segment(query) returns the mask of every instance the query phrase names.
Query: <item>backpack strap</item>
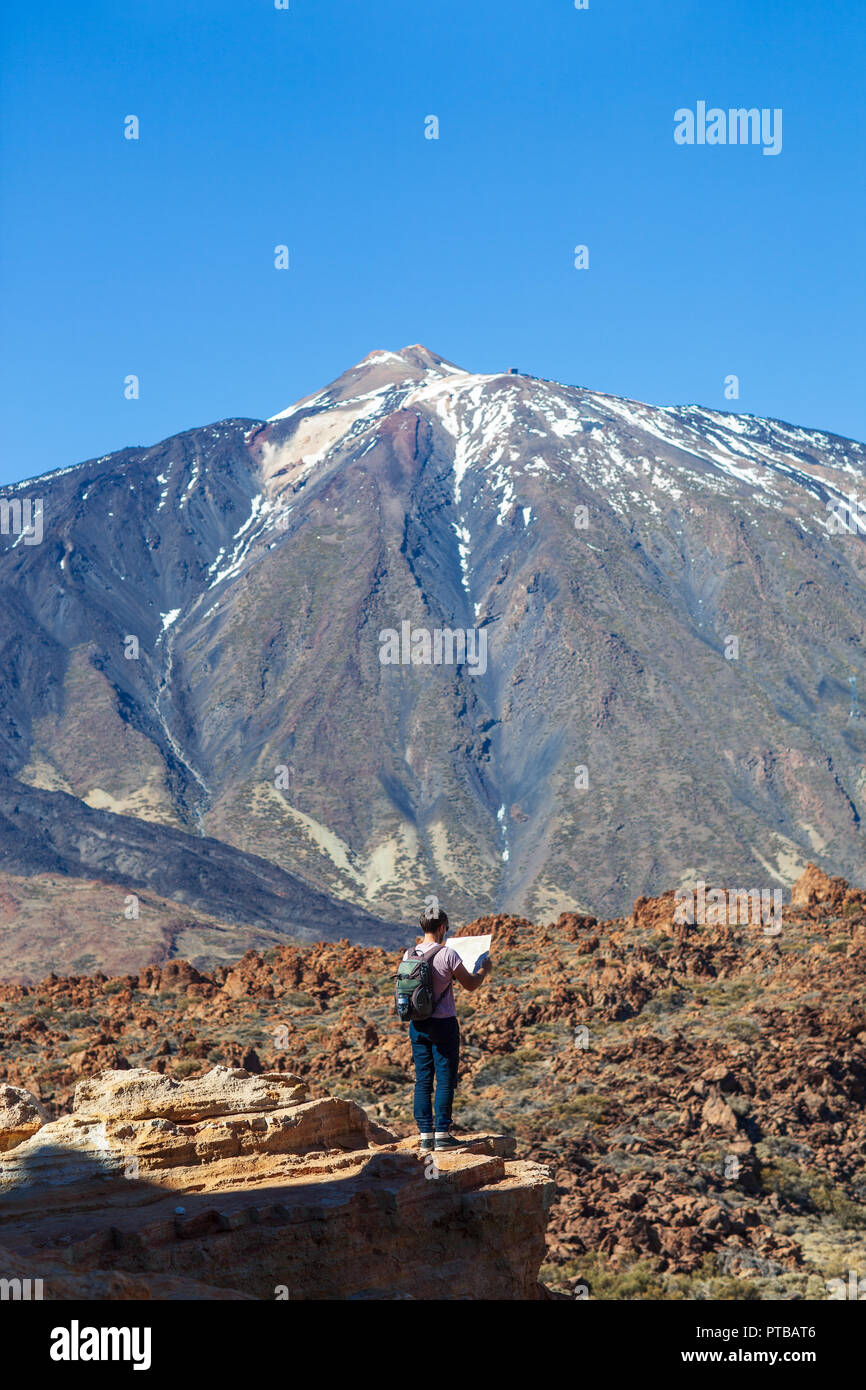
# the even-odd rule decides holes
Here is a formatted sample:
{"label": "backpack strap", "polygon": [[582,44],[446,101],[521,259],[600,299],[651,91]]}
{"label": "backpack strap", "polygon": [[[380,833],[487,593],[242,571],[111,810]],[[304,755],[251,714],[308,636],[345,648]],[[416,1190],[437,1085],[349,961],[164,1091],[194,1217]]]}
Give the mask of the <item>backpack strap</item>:
{"label": "backpack strap", "polygon": [[[404,960],[415,958],[415,959],[420,960],[432,961],[433,957],[443,948],[445,943],[438,943],[426,951],[422,951],[420,955],[417,954],[420,949],[417,945],[411,948],[407,948],[407,954],[404,954]],[[413,953],[411,956],[409,952]]]}
{"label": "backpack strap", "polygon": [[[438,996],[434,994],[433,999],[433,1008],[431,1012],[431,1016],[440,1001],[451,986],[450,980],[443,989]],[[444,949],[445,942],[439,944],[427,955],[423,958],[431,962],[438,951]]]}
{"label": "backpack strap", "polygon": [[[444,948],[446,942],[436,944],[427,951],[422,952],[421,956],[417,958],[431,962],[437,953]],[[433,1008],[431,1015],[451,985],[451,980],[438,995],[433,995]],[[412,950],[417,952],[420,948],[416,945]]]}
{"label": "backpack strap", "polygon": [[[426,952],[423,953],[421,958],[429,962],[431,961],[438,952],[444,948],[445,942],[436,944]],[[419,948],[416,946],[414,949],[416,952]]]}

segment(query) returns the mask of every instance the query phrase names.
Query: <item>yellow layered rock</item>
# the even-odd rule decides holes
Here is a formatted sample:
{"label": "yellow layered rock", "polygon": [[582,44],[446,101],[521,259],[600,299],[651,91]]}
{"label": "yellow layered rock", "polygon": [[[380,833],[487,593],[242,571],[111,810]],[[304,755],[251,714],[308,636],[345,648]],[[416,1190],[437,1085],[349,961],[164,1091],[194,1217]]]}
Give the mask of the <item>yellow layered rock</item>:
{"label": "yellow layered rock", "polygon": [[512,1159],[513,1141],[503,1136],[477,1136],[466,1150],[420,1157],[412,1144],[375,1125],[356,1103],[331,1096],[308,1099],[305,1086],[287,1072],[252,1076],[239,1069],[216,1068],[201,1079],[181,1082],[144,1070],[106,1072],[78,1085],[73,1113],[46,1124],[0,1159],[0,1263],[43,1279],[46,1297],[208,1297],[200,1288],[256,1299],[463,1298],[524,1299],[543,1296],[537,1281],[553,1184],[547,1168]]}

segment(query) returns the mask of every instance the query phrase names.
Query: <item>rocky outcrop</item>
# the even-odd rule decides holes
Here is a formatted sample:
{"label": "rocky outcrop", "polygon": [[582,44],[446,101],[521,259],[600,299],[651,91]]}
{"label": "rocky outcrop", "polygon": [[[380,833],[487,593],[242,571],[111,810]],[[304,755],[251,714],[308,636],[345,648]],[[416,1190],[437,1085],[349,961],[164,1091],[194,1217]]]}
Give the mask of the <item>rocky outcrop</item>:
{"label": "rocky outcrop", "polygon": [[5,1084],[0,1084],[0,1152],[8,1151],[30,1137],[38,1131],[48,1118],[45,1109],[33,1094],[27,1090]]}
{"label": "rocky outcrop", "polygon": [[72,1113],[48,1123],[0,1160],[0,1241],[10,1267],[40,1271],[49,1297],[136,1297],[133,1286],[153,1297],[207,1297],[202,1286],[260,1299],[459,1298],[530,1299],[544,1294],[537,1283],[553,1186],[547,1168],[513,1158],[513,1141],[500,1136],[477,1136],[466,1151],[419,1157],[413,1145],[371,1121],[358,1104],[329,1095],[310,1098],[305,1084],[292,1074],[217,1068],[194,1081],[179,1081],[142,1068],[107,1072],[78,1084]]}
{"label": "rocky outcrop", "polygon": [[27,1260],[0,1244],[0,1278],[7,1281],[4,1299],[19,1301],[148,1301],[152,1300],[169,1301],[254,1301],[252,1297],[237,1290],[203,1284],[199,1281],[171,1275],[129,1274],[116,1270],[91,1269],[85,1272],[72,1272],[61,1258],[65,1252],[40,1252]]}
{"label": "rocky outcrop", "polygon": [[[672,894],[640,901],[632,918],[608,921],[568,913],[541,926],[515,916],[491,915],[460,930],[493,932],[493,972],[483,991],[459,999],[462,1050],[456,1121],[469,1129],[504,1128],[516,1136],[523,1154],[554,1171],[558,1195],[549,1215],[543,1284],[565,1294],[587,1282],[593,1298],[628,1287],[634,1261],[653,1268],[653,1297],[707,1297],[730,1297],[729,1276],[747,1281],[749,1296],[824,1298],[825,1280],[856,1266],[866,1224],[862,1156],[866,1142],[866,1017],[863,994],[866,924],[861,892],[846,885],[840,898],[820,880],[812,906],[785,906],[781,936],[766,935],[757,923],[673,925]],[[361,1166],[376,1154],[410,1160],[408,1179],[378,1173],[374,1192],[413,1193],[417,1161],[393,1135],[412,1132],[412,1072],[408,1039],[390,1011],[394,958],[376,948],[325,943],[257,952],[207,973],[179,959],[124,976],[49,977],[36,987],[0,986],[0,1050],[5,1082],[32,1091],[58,1126],[69,1166],[72,1138],[82,1135],[89,1153],[110,1141],[100,1160],[108,1174],[137,1169],[138,1215],[171,1190],[168,1232],[206,1173],[205,1210],[222,1211],[223,1194],[265,1185],[274,1180],[331,1183],[350,1205],[361,1200]],[[499,1141],[475,1147],[471,1180],[484,1186],[480,1157],[511,1160]],[[43,1215],[65,1200],[47,1176],[57,1168],[48,1155],[42,1168]],[[95,1076],[111,1052],[123,1054],[128,1067],[112,1077]],[[358,1112],[347,1096],[388,1130],[358,1130]],[[35,1140],[8,1153],[6,1173],[14,1157],[41,1149]],[[412,1290],[412,1280],[388,1277],[384,1286]],[[479,1257],[500,1237],[493,1225]],[[210,1274],[195,1267],[189,1275],[208,1285]],[[0,1217],[13,1198],[0,1192]],[[85,1209],[98,1206],[84,1185]]]}
{"label": "rocky outcrop", "polygon": [[810,908],[820,905],[830,912],[841,911],[849,886],[845,879],[838,877],[832,877],[810,862],[803,873],[793,886],[791,892],[791,902],[794,907]]}

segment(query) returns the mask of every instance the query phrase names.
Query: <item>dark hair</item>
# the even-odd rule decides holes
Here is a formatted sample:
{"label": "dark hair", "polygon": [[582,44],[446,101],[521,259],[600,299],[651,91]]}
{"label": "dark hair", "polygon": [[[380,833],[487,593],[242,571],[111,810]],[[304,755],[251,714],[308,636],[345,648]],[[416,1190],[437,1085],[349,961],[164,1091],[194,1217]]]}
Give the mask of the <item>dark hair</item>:
{"label": "dark hair", "polygon": [[447,915],[444,911],[440,909],[435,914],[425,909],[421,914],[419,920],[421,929],[426,933],[435,933],[443,926],[447,928],[449,924],[449,920]]}

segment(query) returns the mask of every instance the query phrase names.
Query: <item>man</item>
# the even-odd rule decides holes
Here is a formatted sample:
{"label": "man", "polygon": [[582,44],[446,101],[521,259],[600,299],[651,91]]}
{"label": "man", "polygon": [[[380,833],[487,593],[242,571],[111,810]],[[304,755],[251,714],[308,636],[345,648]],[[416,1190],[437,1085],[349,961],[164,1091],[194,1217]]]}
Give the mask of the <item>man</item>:
{"label": "man", "polygon": [[[438,909],[421,914],[420,925],[424,933],[424,940],[405,952],[404,959],[422,955],[436,945],[441,947],[430,960],[435,1005],[431,1018],[410,1023],[409,1032],[415,1069],[414,1116],[419,1132],[419,1152],[425,1153],[462,1147],[451,1134],[452,1108],[458,1073],[460,1038],[453,988],[455,978],[469,993],[482,986],[490,971],[489,957],[485,958],[474,974],[470,974],[453,947],[444,944],[449,922],[445,912]],[[435,1078],[435,1128],[434,1130],[432,1098]]]}

